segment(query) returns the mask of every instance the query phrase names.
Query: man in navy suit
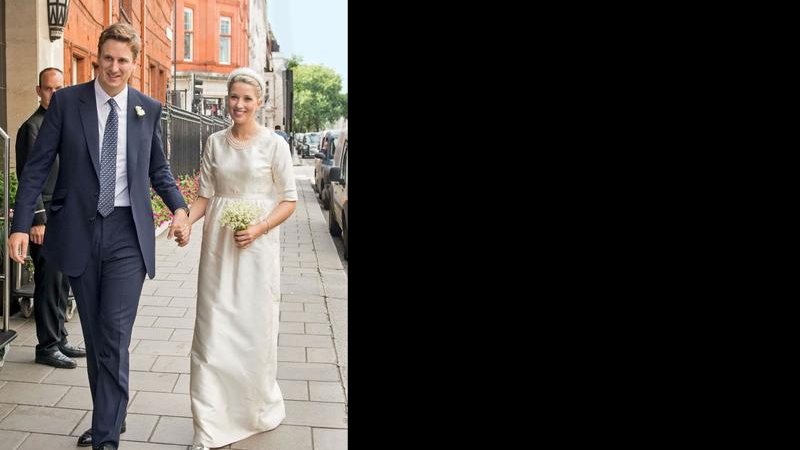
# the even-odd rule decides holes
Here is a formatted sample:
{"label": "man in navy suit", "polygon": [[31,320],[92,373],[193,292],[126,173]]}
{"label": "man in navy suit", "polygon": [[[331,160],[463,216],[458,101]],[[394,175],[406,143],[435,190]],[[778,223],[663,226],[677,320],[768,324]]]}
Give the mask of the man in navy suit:
{"label": "man in navy suit", "polygon": [[8,242],[9,256],[20,263],[26,254],[35,205],[56,156],[60,161],[57,181],[48,212],[48,230],[44,238],[43,251],[68,277],[76,299],[86,346],[88,375],[93,402],[92,427],[79,439],[78,446],[92,445],[94,449],[116,450],[123,430],[129,396],[129,343],[145,275],[155,277],[155,235],[149,191],[150,183],[174,214],[169,236],[183,246],[187,245],[191,229],[188,219],[188,208],[177,187],[164,154],[160,130],[161,103],[127,85],[141,46],[141,39],[131,25],[116,23],[104,30],[99,37],[97,77],[93,81],[59,90],[53,95],[33,150],[20,179],[14,220]]}

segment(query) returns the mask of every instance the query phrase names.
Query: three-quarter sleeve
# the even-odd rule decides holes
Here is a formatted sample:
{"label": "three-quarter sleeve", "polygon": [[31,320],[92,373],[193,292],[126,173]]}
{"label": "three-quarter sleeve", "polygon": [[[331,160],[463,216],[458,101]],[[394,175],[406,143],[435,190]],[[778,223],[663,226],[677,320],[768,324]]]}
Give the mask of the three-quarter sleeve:
{"label": "three-quarter sleeve", "polygon": [[285,201],[296,201],[298,199],[291,153],[288,143],[284,139],[280,138],[275,140],[278,142],[273,156],[272,167],[272,172],[274,187],[278,202]]}
{"label": "three-quarter sleeve", "polygon": [[207,140],[205,150],[201,159],[201,164],[200,171],[198,195],[207,198],[213,197],[215,192],[214,185],[214,179],[212,169],[213,141],[213,135],[210,135]]}

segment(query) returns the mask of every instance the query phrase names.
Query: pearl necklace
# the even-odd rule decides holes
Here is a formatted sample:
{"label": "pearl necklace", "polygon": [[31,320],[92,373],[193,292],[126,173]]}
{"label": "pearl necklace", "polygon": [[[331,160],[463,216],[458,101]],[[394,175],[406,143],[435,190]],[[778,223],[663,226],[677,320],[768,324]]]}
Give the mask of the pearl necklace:
{"label": "pearl necklace", "polygon": [[232,133],[232,128],[228,128],[225,133],[226,140],[231,147],[238,150],[243,150],[249,148],[253,140],[258,133],[254,134],[253,136],[248,139],[244,140],[240,140],[234,137]]}

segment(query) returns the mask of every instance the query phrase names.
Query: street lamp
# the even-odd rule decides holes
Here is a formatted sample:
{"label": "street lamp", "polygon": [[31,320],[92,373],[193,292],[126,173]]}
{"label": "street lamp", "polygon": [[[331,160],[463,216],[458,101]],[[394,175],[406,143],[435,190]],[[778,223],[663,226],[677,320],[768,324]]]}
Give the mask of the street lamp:
{"label": "street lamp", "polygon": [[67,21],[68,13],[69,0],[47,0],[49,33],[50,33],[50,41],[54,41],[62,37],[64,28]]}

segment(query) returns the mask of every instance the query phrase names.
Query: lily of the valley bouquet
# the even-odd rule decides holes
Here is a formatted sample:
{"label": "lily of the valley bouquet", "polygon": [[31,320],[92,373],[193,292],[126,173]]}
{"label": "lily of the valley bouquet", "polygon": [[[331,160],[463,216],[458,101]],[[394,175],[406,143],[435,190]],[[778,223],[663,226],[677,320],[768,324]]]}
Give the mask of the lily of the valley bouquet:
{"label": "lily of the valley bouquet", "polygon": [[241,201],[232,201],[224,208],[220,220],[220,226],[233,230],[234,232],[247,229],[252,224],[263,214],[262,209],[255,204]]}

